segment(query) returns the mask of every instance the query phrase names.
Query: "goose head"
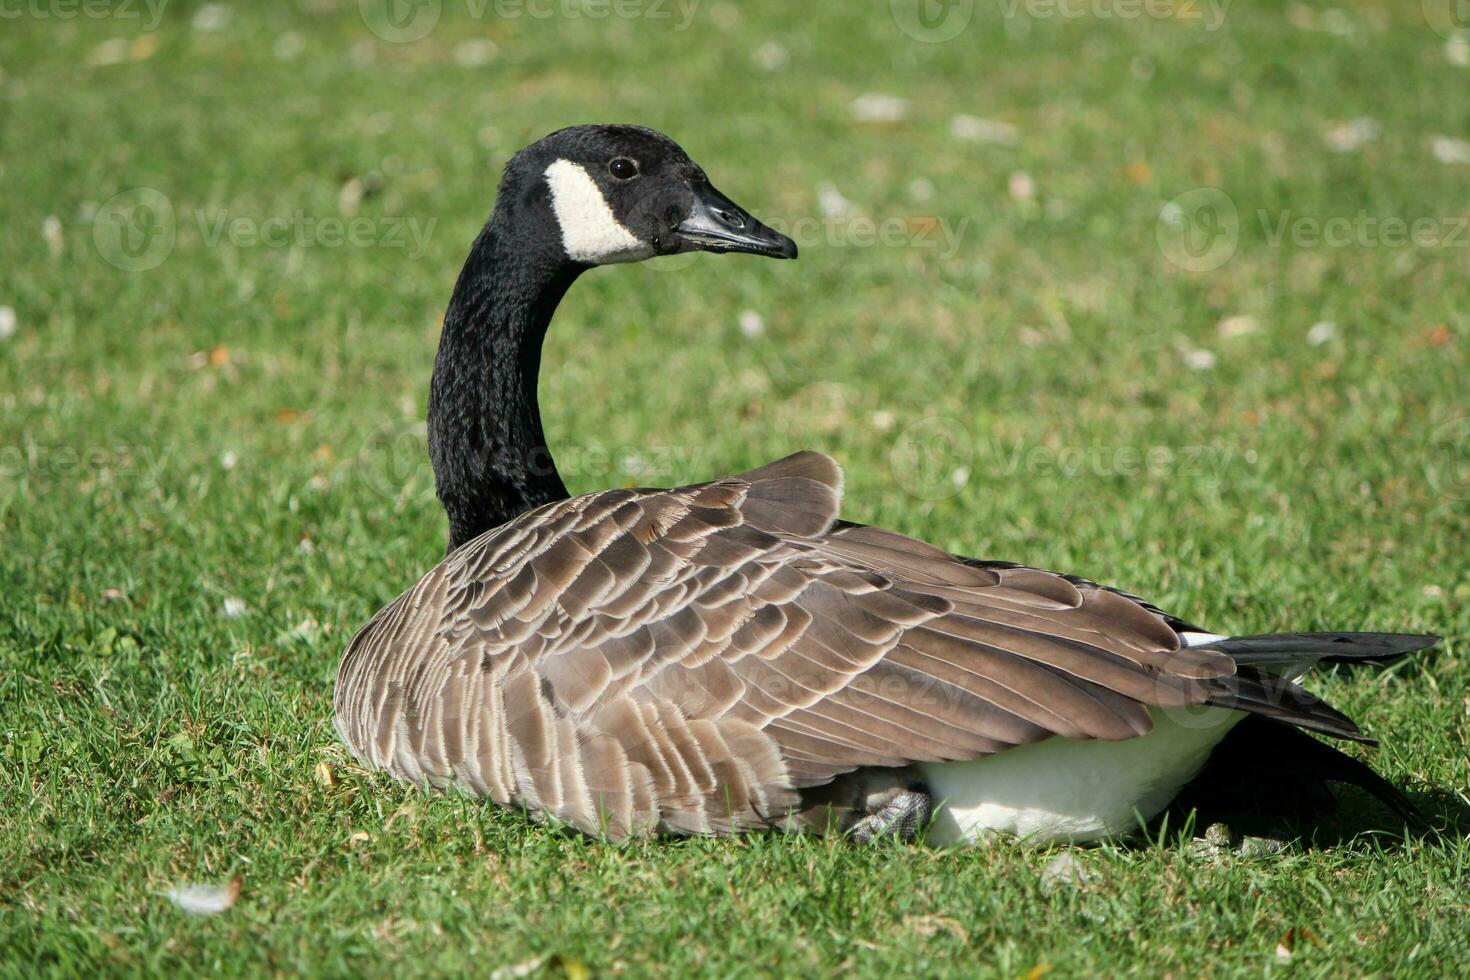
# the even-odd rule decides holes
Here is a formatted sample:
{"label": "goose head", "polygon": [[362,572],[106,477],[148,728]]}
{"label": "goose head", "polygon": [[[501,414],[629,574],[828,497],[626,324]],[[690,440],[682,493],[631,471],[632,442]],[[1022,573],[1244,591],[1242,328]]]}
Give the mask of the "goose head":
{"label": "goose head", "polygon": [[795,242],[763,224],[713,186],[703,170],[675,141],[651,129],[629,125],[582,125],[559,130],[521,150],[508,164],[497,209],[507,205],[549,210],[556,227],[549,234],[571,264],[589,266],[638,261],[660,255],[691,251],[741,252],[777,258],[796,258]]}
{"label": "goose head", "polygon": [[798,249],[791,239],[769,228],[714,188],[705,173],[673,140],[651,129],[628,125],[583,125],[556,131],[516,153],[507,163],[492,213],[472,245],[444,317],[428,403],[428,442],[439,496],[450,519],[450,549],[537,506],[569,496],[548,450],[536,394],[541,346],[557,306],[574,281],[591,267],[689,251],[738,252],[793,259]]}

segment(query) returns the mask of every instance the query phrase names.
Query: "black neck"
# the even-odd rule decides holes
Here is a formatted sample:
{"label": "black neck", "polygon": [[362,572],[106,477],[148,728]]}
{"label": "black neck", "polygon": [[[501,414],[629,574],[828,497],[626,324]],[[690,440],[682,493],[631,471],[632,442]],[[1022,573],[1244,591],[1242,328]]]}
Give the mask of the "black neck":
{"label": "black neck", "polygon": [[431,384],[427,421],[429,446],[438,495],[449,516],[450,550],[534,507],[569,496],[548,450],[537,401],[537,381],[543,339],[558,302],[584,267],[568,263],[558,244],[521,241],[511,217],[498,209],[475,242],[447,310]]}

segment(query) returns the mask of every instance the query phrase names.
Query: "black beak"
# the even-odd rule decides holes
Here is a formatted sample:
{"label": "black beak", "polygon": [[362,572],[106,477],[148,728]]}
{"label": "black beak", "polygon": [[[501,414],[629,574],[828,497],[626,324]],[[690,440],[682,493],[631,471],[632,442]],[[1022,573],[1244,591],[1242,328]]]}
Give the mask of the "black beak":
{"label": "black beak", "polygon": [[794,241],[758,221],[745,210],[730,200],[708,183],[703,181],[692,185],[695,201],[692,213],[675,228],[674,237],[678,245],[677,251],[701,250],[719,253],[741,252],[787,259],[797,258],[798,249]]}

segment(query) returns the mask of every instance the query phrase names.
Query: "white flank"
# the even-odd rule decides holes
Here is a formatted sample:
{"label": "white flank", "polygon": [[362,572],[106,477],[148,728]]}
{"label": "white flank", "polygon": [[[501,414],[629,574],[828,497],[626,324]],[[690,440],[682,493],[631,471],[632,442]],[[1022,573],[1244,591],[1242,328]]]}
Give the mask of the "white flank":
{"label": "white flank", "polygon": [[640,240],[618,221],[596,183],[581,166],[566,160],[558,160],[546,169],[546,177],[551,192],[554,212],[561,230],[564,248],[571,260],[591,264],[602,264],[636,261],[652,257],[653,249]]}
{"label": "white flank", "polygon": [[1213,748],[1245,713],[1228,709],[1207,707],[1150,711],[1155,728],[1149,734],[1120,741],[1085,740],[1056,737],[972,761],[922,764],[918,767],[938,809],[927,839],[937,845],[967,843],[994,833],[1013,834],[1037,845],[1055,841],[1078,842],[1133,832],[1163,810],[1187,781],[1201,769]]}

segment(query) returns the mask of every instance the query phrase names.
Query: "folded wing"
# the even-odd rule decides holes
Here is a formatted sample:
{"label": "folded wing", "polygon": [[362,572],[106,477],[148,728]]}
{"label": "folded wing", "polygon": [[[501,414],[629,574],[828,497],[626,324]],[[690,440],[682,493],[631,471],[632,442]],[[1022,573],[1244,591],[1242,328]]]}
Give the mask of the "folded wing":
{"label": "folded wing", "polygon": [[837,522],[842,473],[828,456],[804,452],[739,476],[671,490],[616,489],[546,505],[463,546],[362,628],[344,655],[336,695],[338,730],[363,760],[418,783],[454,785],[616,838],[656,829],[693,833],[722,832],[781,822],[801,803],[801,792],[862,767],[974,758],[1050,737],[1125,739],[1150,731],[1148,708],[1220,703],[1284,717],[1316,711],[1312,703],[1263,696],[1255,675],[1236,677],[1236,663],[1225,650],[1183,647],[1172,619],[1136,599],[1088,582],[1019,566],[969,561],[894,532]]}

